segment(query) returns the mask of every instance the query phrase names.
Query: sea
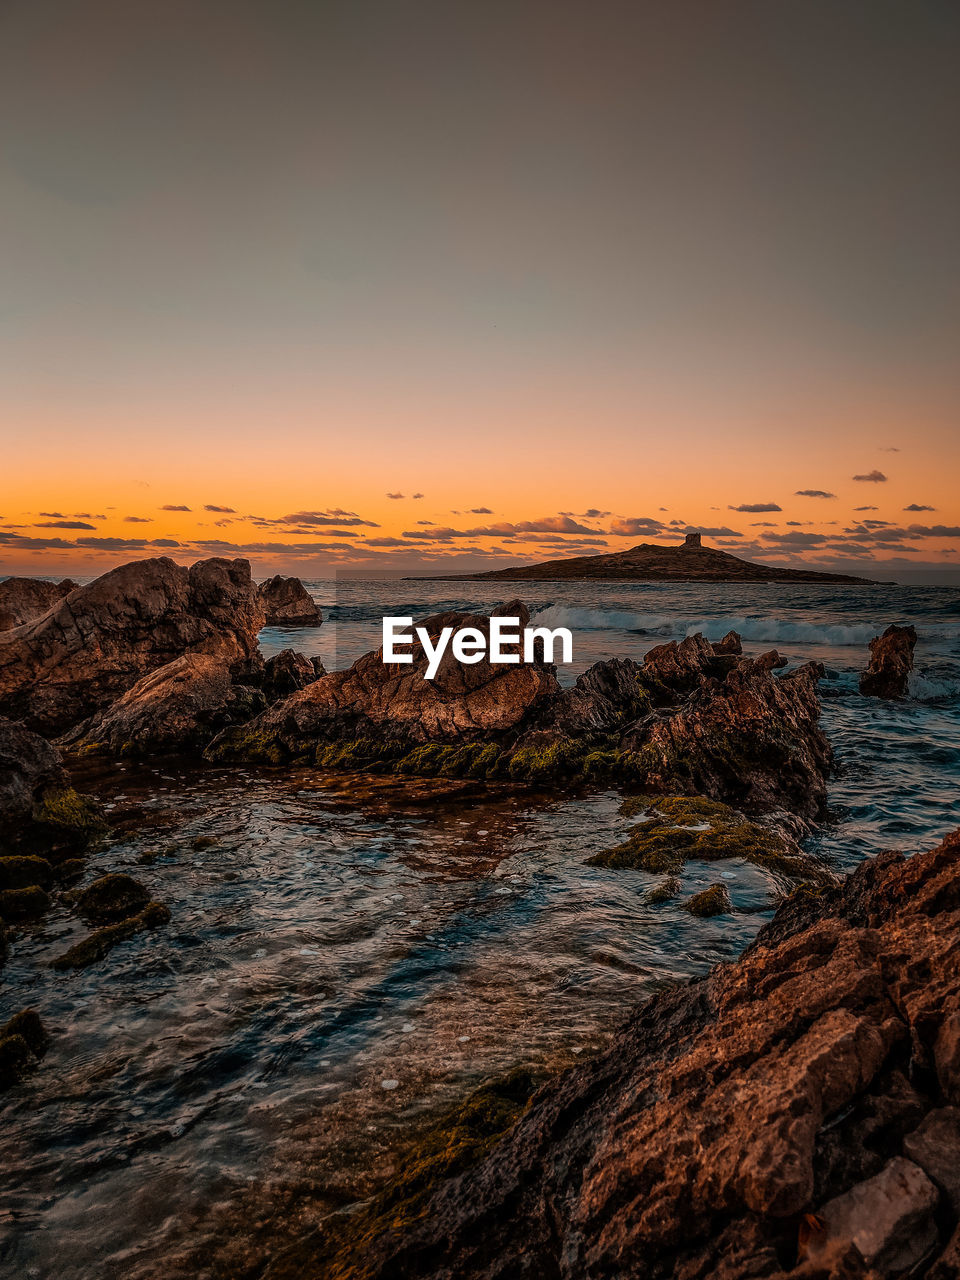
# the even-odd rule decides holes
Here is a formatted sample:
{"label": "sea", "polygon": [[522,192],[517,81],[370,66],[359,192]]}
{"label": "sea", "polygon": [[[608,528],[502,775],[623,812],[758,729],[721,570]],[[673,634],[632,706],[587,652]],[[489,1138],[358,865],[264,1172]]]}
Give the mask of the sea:
{"label": "sea", "polygon": [[[500,785],[445,789],[315,771],[212,767],[161,761],[93,767],[84,781],[116,815],[136,814],[117,839],[88,858],[87,879],[121,869],[141,880],[173,913],[170,925],[117,946],[99,965],[63,975],[48,962],[83,934],[82,924],[61,904],[16,939],[0,981],[0,1021],[27,1005],[39,1010],[52,1040],[40,1069],[0,1099],[0,1267],[5,1275],[70,1280],[201,1274],[192,1251],[204,1243],[215,1252],[274,1206],[305,1222],[370,1191],[407,1134],[481,1080],[521,1065],[548,1071],[595,1054],[638,1001],[740,954],[789,888],[776,874],[738,861],[686,865],[680,899],[650,903],[655,876],[586,865],[590,855],[621,841],[629,828],[616,791],[528,791]],[[749,655],[776,648],[791,666],[813,658],[824,664],[822,724],[837,754],[827,819],[806,845],[840,873],[883,849],[924,850],[960,824],[960,596],[956,588],[820,584],[680,584],[339,579],[306,582],[326,618],[319,629],[265,629],[260,642],[266,656],[293,647],[339,670],[379,643],[383,615],[420,617],[448,609],[486,610],[518,594],[538,625],[565,626],[574,634],[573,663],[558,670],[567,684],[595,661],[615,656],[638,659],[654,645],[700,632],[712,640],[736,629]],[[891,623],[914,624],[920,636],[907,698],[889,703],[858,695],[869,640]],[[701,921],[682,909],[682,899],[722,877],[730,892],[732,913]]]}

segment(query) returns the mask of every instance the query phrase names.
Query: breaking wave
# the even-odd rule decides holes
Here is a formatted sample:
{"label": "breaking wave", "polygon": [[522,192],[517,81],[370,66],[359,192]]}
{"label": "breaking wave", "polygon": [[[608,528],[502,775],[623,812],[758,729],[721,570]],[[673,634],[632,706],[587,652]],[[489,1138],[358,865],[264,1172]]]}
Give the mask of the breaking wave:
{"label": "breaking wave", "polygon": [[[824,624],[767,617],[749,617],[738,615],[687,617],[558,605],[551,605],[537,611],[532,618],[532,626],[565,626],[572,630],[622,630],[672,639],[702,633],[710,640],[720,639],[727,631],[734,630],[747,642],[782,643],[840,646],[864,646],[884,629],[886,623]],[[960,639],[960,628],[938,626],[923,628],[923,639]]]}

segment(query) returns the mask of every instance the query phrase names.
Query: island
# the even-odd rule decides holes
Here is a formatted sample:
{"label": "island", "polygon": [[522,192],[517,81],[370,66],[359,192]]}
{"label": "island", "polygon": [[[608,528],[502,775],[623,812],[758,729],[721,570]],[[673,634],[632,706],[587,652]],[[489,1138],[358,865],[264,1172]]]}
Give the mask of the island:
{"label": "island", "polygon": [[739,558],[715,548],[703,547],[700,533],[689,532],[680,546],[661,546],[643,543],[621,552],[547,561],[539,564],[468,574],[430,576],[440,580],[570,580],[591,579],[645,581],[719,581],[839,583],[877,585],[868,579],[848,575],[759,564]]}

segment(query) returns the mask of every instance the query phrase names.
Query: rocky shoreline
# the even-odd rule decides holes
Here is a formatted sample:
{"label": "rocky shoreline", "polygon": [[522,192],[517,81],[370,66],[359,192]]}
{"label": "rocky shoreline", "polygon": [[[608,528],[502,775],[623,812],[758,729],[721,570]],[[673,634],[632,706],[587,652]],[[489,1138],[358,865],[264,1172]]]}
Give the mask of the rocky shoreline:
{"label": "rocky shoreline", "polygon": [[[620,658],[598,662],[566,688],[550,663],[462,666],[446,655],[434,681],[424,681],[425,653],[397,670],[374,651],[335,673],[289,649],[264,662],[257,639],[263,623],[321,625],[320,612],[295,578],[254,584],[246,561],[204,560],[187,570],[164,558],[124,566],[88,585],[6,586],[21,622],[0,630],[0,980],[6,949],[56,902],[90,930],[48,961],[59,972],[96,965],[134,935],[166,926],[171,913],[139,879],[112,868],[89,880],[86,854],[110,846],[123,815],[106,812],[72,782],[85,762],[192,758],[199,768],[308,768],[391,785],[393,799],[509,787],[546,795],[612,788],[621,793],[622,839],[589,858],[592,866],[657,875],[647,903],[680,899],[683,865],[737,859],[770,872],[789,897],[741,961],[653,999],[596,1061],[534,1091],[529,1075],[489,1083],[423,1136],[405,1171],[376,1196],[248,1273],[251,1277],[610,1277],[861,1277],[911,1275],[947,1280],[956,1255],[957,1190],[939,1153],[958,1133],[957,839],[909,861],[883,853],[843,883],[798,844],[824,818],[833,754],[819,723],[821,665],[809,662],[789,670],[777,651],[746,658],[735,632],[712,644],[700,635],[653,647],[640,663]],[[904,697],[917,638],[912,628],[891,627],[873,642],[862,692],[884,698]],[[23,1009],[0,1027],[0,1089],[40,1067],[49,1039],[34,1009]],[[698,919],[725,915],[732,906],[723,877],[678,904]],[[421,621],[430,636],[445,626],[490,627],[489,615],[446,612]],[[493,612],[530,619],[520,600]]]}

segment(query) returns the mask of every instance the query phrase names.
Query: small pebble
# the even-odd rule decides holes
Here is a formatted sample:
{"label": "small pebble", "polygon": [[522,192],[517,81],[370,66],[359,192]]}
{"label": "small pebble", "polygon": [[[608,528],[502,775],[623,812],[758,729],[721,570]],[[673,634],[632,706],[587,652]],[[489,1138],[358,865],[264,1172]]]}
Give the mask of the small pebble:
{"label": "small pebble", "polygon": [[387,1091],[395,1090],[399,1085],[399,1081],[392,1079],[386,1079],[381,1081],[381,1088]]}

